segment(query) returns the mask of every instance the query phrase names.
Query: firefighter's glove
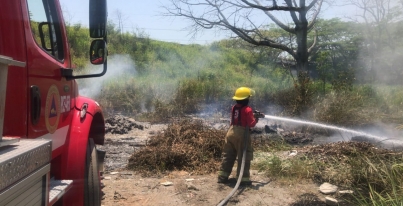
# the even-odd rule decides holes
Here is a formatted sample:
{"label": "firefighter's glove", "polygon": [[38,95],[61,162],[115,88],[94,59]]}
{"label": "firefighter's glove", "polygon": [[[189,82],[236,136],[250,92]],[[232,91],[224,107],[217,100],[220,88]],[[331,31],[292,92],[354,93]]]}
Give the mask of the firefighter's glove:
{"label": "firefighter's glove", "polygon": [[260,118],[264,118],[265,117],[264,113],[260,112],[256,110],[253,112],[254,118],[258,120]]}

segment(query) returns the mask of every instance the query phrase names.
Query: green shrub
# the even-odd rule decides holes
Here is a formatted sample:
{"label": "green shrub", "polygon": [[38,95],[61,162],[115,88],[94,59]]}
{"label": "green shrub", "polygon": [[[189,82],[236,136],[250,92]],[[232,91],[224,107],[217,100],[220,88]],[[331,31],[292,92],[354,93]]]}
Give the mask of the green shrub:
{"label": "green shrub", "polygon": [[314,174],[317,167],[314,162],[304,157],[296,158],[285,159],[278,156],[274,154],[265,157],[261,160],[259,160],[253,165],[260,171],[264,171],[267,176],[272,178],[285,179],[288,181],[291,181],[297,179],[306,179],[313,178],[313,174]]}
{"label": "green shrub", "polygon": [[316,104],[314,112],[314,120],[321,122],[347,126],[358,125],[356,126],[363,125],[373,122],[373,118],[387,109],[380,98],[379,98],[374,90],[370,87],[366,86],[356,87],[352,90],[337,91],[333,91],[327,94],[323,98],[319,97],[318,103]]}

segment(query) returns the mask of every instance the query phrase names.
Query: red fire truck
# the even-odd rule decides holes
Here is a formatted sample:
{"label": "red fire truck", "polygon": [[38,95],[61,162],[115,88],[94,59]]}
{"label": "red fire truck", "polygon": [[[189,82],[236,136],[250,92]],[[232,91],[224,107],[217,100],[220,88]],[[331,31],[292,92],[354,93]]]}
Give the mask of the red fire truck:
{"label": "red fire truck", "polygon": [[101,199],[100,172],[103,167],[103,159],[105,152],[96,149],[96,145],[103,145],[105,129],[103,113],[98,103],[91,99],[79,95],[76,79],[102,76],[106,71],[106,59],[107,55],[106,46],[106,21],[107,17],[106,0],[89,0],[89,34],[92,40],[89,50],[90,60],[93,64],[98,64],[104,69],[101,73],[78,75],[73,74],[70,51],[60,4],[58,0],[0,0],[0,135],[0,193],[0,205],[100,205]]}

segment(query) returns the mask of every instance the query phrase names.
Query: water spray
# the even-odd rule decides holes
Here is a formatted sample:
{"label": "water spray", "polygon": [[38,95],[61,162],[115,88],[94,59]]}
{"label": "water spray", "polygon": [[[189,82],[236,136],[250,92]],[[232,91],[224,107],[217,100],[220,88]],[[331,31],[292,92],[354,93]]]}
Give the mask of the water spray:
{"label": "water spray", "polygon": [[[313,122],[302,120],[298,120],[294,119],[275,116],[269,115],[264,115],[264,117],[262,118],[269,119],[278,120],[280,121],[289,122],[306,125],[309,125],[317,127],[330,129],[347,133],[354,134],[360,137],[355,138],[351,139],[357,141],[366,141],[374,143],[380,145],[378,144],[383,144],[384,147],[393,149],[402,150],[403,150],[403,141],[388,138],[374,135],[359,131],[348,129],[341,127]],[[366,137],[369,139],[361,138],[361,137]],[[386,144],[385,141],[389,141]]]}
{"label": "water spray", "polygon": [[378,139],[383,139],[380,141],[382,141],[388,138],[386,138],[378,136],[373,135],[359,131],[357,131],[340,127],[324,124],[302,120],[298,120],[294,119],[281,117],[269,115],[265,115],[263,118],[267,119],[271,119],[283,121],[296,123],[300,124],[309,125],[317,127],[331,129],[354,134]]}

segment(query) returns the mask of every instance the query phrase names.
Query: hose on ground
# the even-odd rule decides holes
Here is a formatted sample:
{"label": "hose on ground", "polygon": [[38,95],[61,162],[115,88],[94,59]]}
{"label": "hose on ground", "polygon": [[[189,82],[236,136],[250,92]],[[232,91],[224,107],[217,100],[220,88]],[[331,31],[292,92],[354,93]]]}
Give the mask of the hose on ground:
{"label": "hose on ground", "polygon": [[241,180],[243,176],[244,169],[245,163],[246,158],[247,144],[248,137],[249,127],[247,127],[244,134],[244,148],[242,158],[242,160],[240,172],[237,182],[235,186],[228,196],[217,205],[218,206],[222,206],[228,202],[230,198],[234,195],[239,186],[241,182]]}

